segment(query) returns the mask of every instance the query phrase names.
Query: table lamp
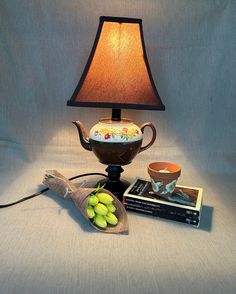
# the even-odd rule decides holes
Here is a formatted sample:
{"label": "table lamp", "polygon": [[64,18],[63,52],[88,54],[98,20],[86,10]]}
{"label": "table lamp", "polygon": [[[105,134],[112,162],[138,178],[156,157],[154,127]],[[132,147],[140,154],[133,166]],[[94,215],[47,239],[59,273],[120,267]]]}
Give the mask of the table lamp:
{"label": "table lamp", "polygon": [[[99,184],[106,184],[105,188],[109,190],[120,199],[125,189],[128,187],[129,183],[120,179],[120,175],[123,170],[122,166],[129,164],[136,155],[150,147],[154,143],[156,136],[156,131],[154,125],[150,122],[146,122],[139,127],[133,123],[130,119],[125,118],[121,118],[121,109],[156,110],[166,110],[163,104],[155,86],[151,73],[146,54],[141,19],[131,18],[101,16],[94,44],[82,75],[76,88],[71,98],[67,103],[68,106],[104,108],[112,108],[112,113],[110,118],[101,118],[97,124],[87,133],[82,123],[78,121],[73,122],[78,128],[81,144],[86,150],[93,151],[101,163],[107,165],[108,178]],[[146,127],[150,127],[152,131],[152,137],[148,145],[142,146],[143,133]]]}

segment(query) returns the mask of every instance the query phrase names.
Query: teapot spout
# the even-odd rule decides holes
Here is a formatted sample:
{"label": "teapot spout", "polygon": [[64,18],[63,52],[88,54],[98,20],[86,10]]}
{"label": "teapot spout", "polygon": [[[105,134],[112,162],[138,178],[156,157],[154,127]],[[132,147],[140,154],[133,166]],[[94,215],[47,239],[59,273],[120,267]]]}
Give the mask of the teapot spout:
{"label": "teapot spout", "polygon": [[79,121],[73,121],[72,123],[77,127],[80,139],[81,144],[83,148],[87,150],[92,151],[91,143],[90,143],[88,134],[86,130],[85,129],[84,125]]}

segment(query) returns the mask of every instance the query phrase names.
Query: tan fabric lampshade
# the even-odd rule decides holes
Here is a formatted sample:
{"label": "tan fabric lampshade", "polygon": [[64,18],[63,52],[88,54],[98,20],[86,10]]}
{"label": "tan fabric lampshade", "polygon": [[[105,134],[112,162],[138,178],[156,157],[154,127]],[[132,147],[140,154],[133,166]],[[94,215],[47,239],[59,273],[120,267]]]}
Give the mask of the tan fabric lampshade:
{"label": "tan fabric lampshade", "polygon": [[107,17],[100,17],[100,23],[94,45],[83,74],[75,91],[72,97],[68,102],[68,105],[75,106],[105,107],[120,108],[149,109],[164,110],[164,106],[159,96],[153,81],[146,56],[142,30],[142,21],[139,19],[123,18]]}

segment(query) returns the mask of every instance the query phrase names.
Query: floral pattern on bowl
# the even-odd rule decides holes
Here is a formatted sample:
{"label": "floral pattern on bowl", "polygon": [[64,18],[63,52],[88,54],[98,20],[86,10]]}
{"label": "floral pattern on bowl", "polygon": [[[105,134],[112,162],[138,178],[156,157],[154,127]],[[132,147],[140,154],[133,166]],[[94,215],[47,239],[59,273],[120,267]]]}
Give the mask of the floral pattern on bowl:
{"label": "floral pattern on bowl", "polygon": [[170,182],[164,186],[163,185],[163,181],[161,181],[155,182],[152,178],[151,180],[152,188],[154,192],[158,192],[162,195],[168,194],[172,194],[174,191],[176,184],[176,183],[178,181],[174,180]]}
{"label": "floral pattern on bowl", "polygon": [[174,191],[176,184],[177,180],[174,180],[170,182],[171,183],[166,184],[165,188],[161,192],[162,196],[164,194],[171,193],[171,195]]}
{"label": "floral pattern on bowl", "polygon": [[159,181],[161,182],[155,182],[151,177],[151,182],[152,188],[154,192],[158,192],[163,184],[163,182]]}

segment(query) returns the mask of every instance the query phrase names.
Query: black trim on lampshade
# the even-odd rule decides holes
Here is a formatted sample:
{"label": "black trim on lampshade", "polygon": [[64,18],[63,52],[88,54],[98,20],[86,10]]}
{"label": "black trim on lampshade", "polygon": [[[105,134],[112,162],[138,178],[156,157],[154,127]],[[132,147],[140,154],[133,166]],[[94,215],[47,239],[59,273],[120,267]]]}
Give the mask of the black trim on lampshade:
{"label": "black trim on lampshade", "polygon": [[[144,40],[142,23],[142,19],[134,18],[121,17],[101,16],[98,28],[93,46],[87,62],[81,77],[72,96],[70,100],[67,101],[67,106],[87,107],[105,108],[122,109],[132,109],[153,110],[165,110],[165,106],[162,102],[154,82],[149,65],[146,52]],[[102,29],[103,25],[106,21],[110,22],[127,23],[138,23],[140,27],[141,40],[143,51],[143,56],[144,60],[148,73],[149,78],[154,92],[157,99],[157,105],[145,104],[132,104],[120,103],[98,102],[86,102],[76,101],[76,98],[81,88],[86,77],[92,61],[96,50]]]}
{"label": "black trim on lampshade", "polygon": [[142,19],[136,18],[120,17],[104,16],[100,16],[100,22],[103,21],[101,22],[107,21],[112,22],[129,23],[142,23]]}
{"label": "black trim on lampshade", "polygon": [[165,106],[163,104],[159,106],[160,105],[154,105],[136,104],[126,104],[118,103],[100,102],[81,102],[68,100],[67,102],[67,106],[89,107],[100,108],[104,108],[123,109],[128,109],[147,110],[158,110],[163,111],[165,110]]}
{"label": "black trim on lampshade", "polygon": [[[140,26],[141,39],[143,50],[143,55],[147,69],[151,83],[153,90],[155,94],[160,101],[161,105],[159,107],[161,108],[155,108],[157,110],[165,110],[165,107],[163,103],[162,102],[156,87],[153,79],[149,64],[147,57],[145,45],[143,31],[142,23],[141,21]],[[154,109],[153,108],[149,108],[152,109]]]}

